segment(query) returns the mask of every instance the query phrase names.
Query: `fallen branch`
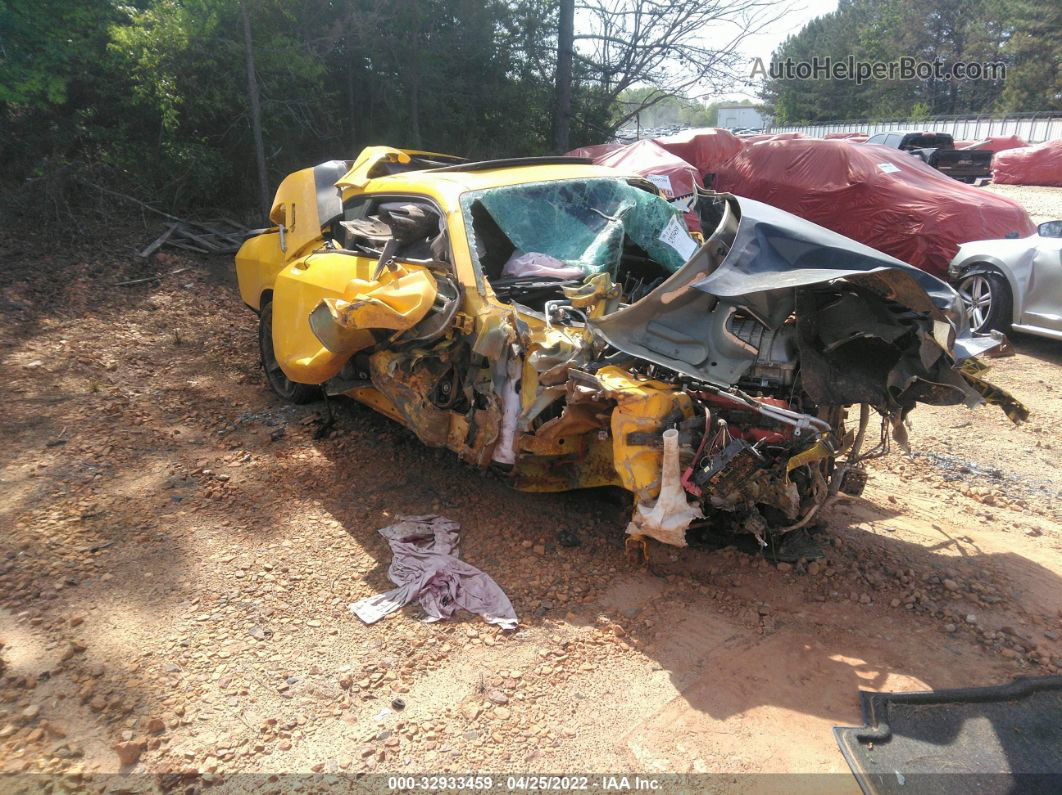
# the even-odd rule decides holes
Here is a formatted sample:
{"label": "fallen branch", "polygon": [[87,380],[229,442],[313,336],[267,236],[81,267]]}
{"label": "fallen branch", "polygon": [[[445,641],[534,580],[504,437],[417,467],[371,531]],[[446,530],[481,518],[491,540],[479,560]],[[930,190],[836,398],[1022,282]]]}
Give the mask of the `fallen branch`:
{"label": "fallen branch", "polygon": [[174,221],[183,222],[183,219],[163,211],[159,210],[144,202],[129,195],[112,190],[91,182],[81,179],[76,179],[80,183],[93,188],[103,193],[127,200],[136,204],[143,208]]}
{"label": "fallen branch", "polygon": [[168,275],[172,276],[191,269],[187,267],[181,267],[167,274],[157,274],[152,276],[141,278],[115,283],[111,286],[128,286],[160,279]]}

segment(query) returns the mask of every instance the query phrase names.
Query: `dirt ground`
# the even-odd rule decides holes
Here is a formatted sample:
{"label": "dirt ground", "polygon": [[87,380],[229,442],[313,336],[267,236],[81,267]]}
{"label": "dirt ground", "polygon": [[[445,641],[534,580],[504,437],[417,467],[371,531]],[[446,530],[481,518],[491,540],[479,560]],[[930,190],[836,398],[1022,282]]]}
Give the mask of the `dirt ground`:
{"label": "dirt ground", "polygon": [[[989,377],[1018,395],[1033,411],[1029,423],[1015,428],[999,410],[920,407],[912,414],[912,456],[896,452],[874,464],[866,494],[839,502],[825,514],[824,560],[779,566],[736,549],[654,549],[648,567],[628,565],[621,544],[626,510],[611,491],[528,496],[422,445],[409,433],[364,407],[340,401],[333,431],[318,439],[323,408],[283,406],[265,387],[257,364],[256,319],[232,289],[231,262],[160,255],[148,262],[131,255],[155,230],[149,226],[113,241],[110,255],[98,240],[72,245],[0,237],[3,381],[0,391],[0,655],[0,770],[75,773],[196,771],[207,782],[239,772],[847,772],[830,728],[860,723],[858,690],[903,690],[981,685],[1062,670],[1062,344],[1016,336],[1016,356],[995,360]],[[400,515],[433,512],[461,522],[463,558],[492,575],[511,597],[522,624],[506,634],[472,616],[426,625],[414,605],[370,627],[348,613],[349,602],[388,589],[389,549],[376,531]],[[1062,216],[1059,190],[1039,214]],[[577,535],[577,548],[558,544],[560,530]],[[854,779],[838,777],[840,791],[856,790]],[[114,286],[160,272],[161,280]]]}

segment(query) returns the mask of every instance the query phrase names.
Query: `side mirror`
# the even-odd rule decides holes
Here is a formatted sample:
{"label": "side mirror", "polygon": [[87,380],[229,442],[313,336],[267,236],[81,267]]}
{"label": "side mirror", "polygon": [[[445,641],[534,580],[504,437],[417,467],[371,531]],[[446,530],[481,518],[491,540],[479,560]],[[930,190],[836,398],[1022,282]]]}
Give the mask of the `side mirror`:
{"label": "side mirror", "polygon": [[1051,238],[1062,238],[1062,219],[1041,223],[1037,228],[1037,232],[1040,237]]}

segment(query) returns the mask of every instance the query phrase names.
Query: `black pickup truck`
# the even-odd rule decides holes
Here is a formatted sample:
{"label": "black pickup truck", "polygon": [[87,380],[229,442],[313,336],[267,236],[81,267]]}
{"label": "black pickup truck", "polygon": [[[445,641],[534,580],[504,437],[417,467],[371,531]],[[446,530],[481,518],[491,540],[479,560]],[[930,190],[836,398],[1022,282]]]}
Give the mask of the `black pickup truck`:
{"label": "black pickup truck", "polygon": [[909,152],[943,173],[960,181],[973,183],[977,178],[990,177],[992,152],[967,149],[956,149],[951,134],[919,131],[893,131],[873,135],[865,143],[883,145]]}

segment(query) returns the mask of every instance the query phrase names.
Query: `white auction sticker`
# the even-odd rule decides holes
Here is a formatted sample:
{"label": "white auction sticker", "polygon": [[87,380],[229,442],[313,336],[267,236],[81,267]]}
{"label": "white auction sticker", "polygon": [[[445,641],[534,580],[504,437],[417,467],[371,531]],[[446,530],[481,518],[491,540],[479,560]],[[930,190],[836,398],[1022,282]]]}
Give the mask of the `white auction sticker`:
{"label": "white auction sticker", "polygon": [[675,250],[687,261],[697,249],[697,243],[688,233],[684,226],[676,216],[672,218],[658,237],[661,241]]}
{"label": "white auction sticker", "polygon": [[900,171],[898,167],[893,164],[889,163],[880,163],[876,165],[882,172],[889,173],[896,173]]}
{"label": "white auction sticker", "polygon": [[665,194],[666,198],[670,199],[675,196],[671,181],[668,175],[653,174],[649,174],[645,177],[655,185]]}

